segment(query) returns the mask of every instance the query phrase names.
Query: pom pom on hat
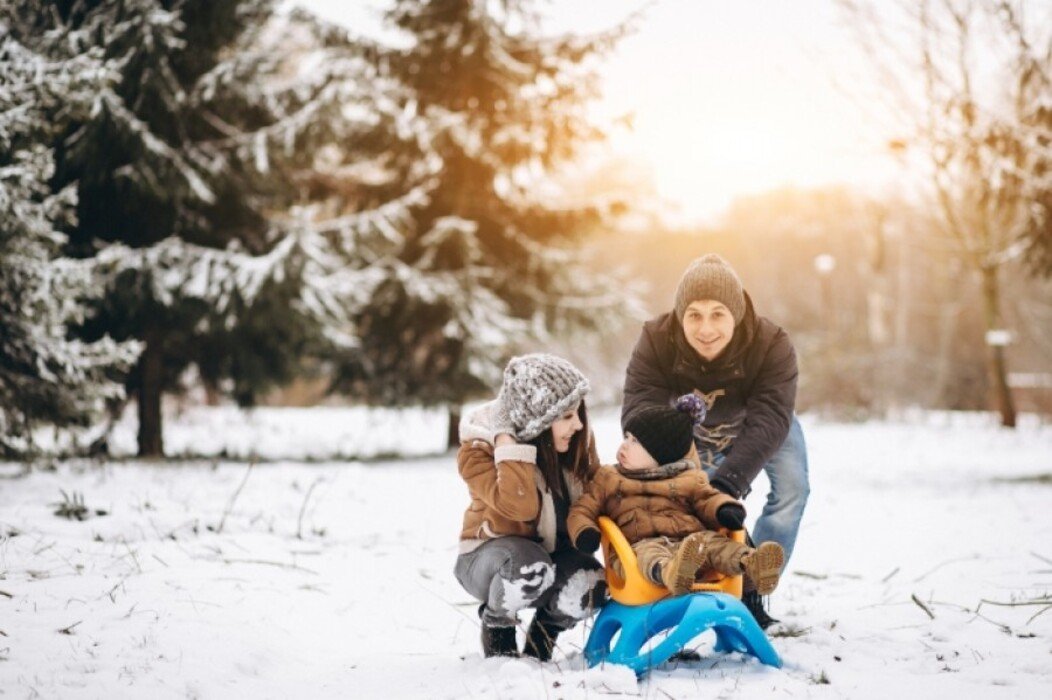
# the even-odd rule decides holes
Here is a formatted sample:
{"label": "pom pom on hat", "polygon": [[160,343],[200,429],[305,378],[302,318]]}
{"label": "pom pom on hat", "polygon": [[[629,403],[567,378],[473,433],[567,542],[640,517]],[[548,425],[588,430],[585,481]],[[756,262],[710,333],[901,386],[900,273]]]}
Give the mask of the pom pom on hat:
{"label": "pom pom on hat", "polygon": [[691,417],[692,423],[695,427],[702,424],[707,414],[707,407],[704,401],[696,394],[691,393],[680,396],[677,400],[675,406],[676,410],[686,413]]}

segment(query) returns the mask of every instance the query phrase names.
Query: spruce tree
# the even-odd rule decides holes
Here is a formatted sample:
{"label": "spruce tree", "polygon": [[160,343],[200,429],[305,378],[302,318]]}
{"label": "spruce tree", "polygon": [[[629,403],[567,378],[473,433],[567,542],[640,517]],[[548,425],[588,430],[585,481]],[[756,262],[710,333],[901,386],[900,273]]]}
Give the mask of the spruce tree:
{"label": "spruce tree", "polygon": [[[413,189],[376,207],[338,206],[340,217],[324,222],[322,203],[347,199],[348,176],[340,169],[353,159],[358,132],[373,128],[361,115],[377,99],[365,65],[300,15],[280,16],[270,0],[78,0],[53,3],[32,2],[5,9],[5,19],[23,41],[41,44],[58,35],[64,40],[47,48],[73,56],[95,52],[117,79],[96,93],[89,113],[72,124],[56,145],[55,190],[75,184],[79,196],[76,222],[68,227],[68,252],[86,259],[101,276],[104,293],[82,325],[84,337],[135,338],[143,343],[143,353],[128,381],[139,407],[139,454],[162,455],[161,397],[164,391],[178,388],[179,377],[193,364],[213,387],[231,379],[239,402],[249,403],[271,383],[289,378],[304,356],[354,344],[351,315],[379,281],[363,260],[383,257],[391,236],[420,194]],[[333,179],[319,182],[319,158],[329,164]]]}
{"label": "spruce tree", "polygon": [[553,181],[559,168],[604,134],[586,117],[585,106],[596,94],[595,64],[627,30],[623,25],[596,36],[545,36],[533,2],[519,0],[497,3],[472,0],[397,0],[385,16],[389,24],[408,36],[409,48],[376,48],[381,74],[403,86],[402,113],[409,123],[392,123],[391,129],[410,129],[419,136],[388,147],[387,167],[399,173],[390,185],[375,188],[381,198],[396,196],[399,187],[426,186],[429,204],[412,210],[412,226],[370,304],[357,317],[362,343],[341,362],[336,387],[374,403],[457,405],[499,383],[502,366],[508,355],[529,343],[548,340],[554,332],[599,328],[622,315],[624,295],[609,271],[589,267],[580,247],[586,236],[604,223],[610,212],[602,206],[565,203]]}
{"label": "spruce tree", "polygon": [[32,428],[43,422],[64,426],[85,424],[99,414],[106,399],[118,399],[124,392],[119,376],[135,361],[138,349],[136,343],[116,343],[107,335],[89,344],[68,337],[68,325],[85,314],[84,303],[95,295],[95,281],[92,270],[57,255],[66,238],[58,229],[75,219],[76,193],[72,186],[53,191],[49,183],[54,173],[53,143],[67,122],[87,115],[93,96],[108,82],[97,55],[87,54],[64,60],[51,60],[20,44],[0,23],[0,457],[23,457],[33,453]]}

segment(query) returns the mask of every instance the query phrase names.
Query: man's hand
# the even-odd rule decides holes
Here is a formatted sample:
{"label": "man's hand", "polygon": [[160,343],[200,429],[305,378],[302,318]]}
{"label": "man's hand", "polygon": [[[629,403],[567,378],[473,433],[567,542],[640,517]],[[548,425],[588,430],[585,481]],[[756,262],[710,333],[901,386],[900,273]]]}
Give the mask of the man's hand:
{"label": "man's hand", "polygon": [[741,500],[741,494],[736,487],[727,480],[717,475],[711,478],[710,482],[713,487],[722,492],[729,495],[737,500]]}

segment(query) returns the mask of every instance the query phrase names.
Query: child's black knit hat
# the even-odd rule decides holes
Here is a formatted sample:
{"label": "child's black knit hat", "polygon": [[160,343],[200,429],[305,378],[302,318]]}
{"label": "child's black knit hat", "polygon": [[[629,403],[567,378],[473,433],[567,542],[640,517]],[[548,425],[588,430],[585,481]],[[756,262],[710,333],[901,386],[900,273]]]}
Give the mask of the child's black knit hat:
{"label": "child's black knit hat", "polygon": [[705,414],[705,405],[698,396],[686,395],[677,400],[677,407],[663,406],[645,406],[632,413],[628,418],[624,427],[625,431],[632,434],[655,460],[660,465],[668,464],[684,458],[690,450],[693,440],[693,430],[696,423],[700,424]]}

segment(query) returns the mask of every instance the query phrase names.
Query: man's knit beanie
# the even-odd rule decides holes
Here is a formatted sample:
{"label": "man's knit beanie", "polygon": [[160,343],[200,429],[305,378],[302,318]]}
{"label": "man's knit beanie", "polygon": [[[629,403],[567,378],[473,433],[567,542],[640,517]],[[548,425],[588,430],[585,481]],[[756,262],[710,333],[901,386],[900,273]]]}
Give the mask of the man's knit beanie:
{"label": "man's knit beanie", "polygon": [[706,408],[704,403],[697,395],[684,395],[678,400],[676,407],[656,405],[645,406],[630,414],[625,425],[625,431],[632,434],[659,465],[666,465],[684,458],[690,450],[693,440],[694,427],[705,419]]}
{"label": "man's knit beanie", "polygon": [[505,368],[503,383],[498,398],[514,432],[516,439],[520,441],[529,441],[548,429],[561,415],[575,406],[590,390],[589,382],[579,370],[567,360],[548,354],[540,353],[514,357]]}
{"label": "man's knit beanie", "polygon": [[716,254],[707,254],[693,261],[681,277],[675,293],[674,308],[677,318],[681,323],[690,303],[700,300],[713,300],[724,304],[731,313],[736,325],[740,323],[745,313],[745,301],[742,283],[736,273],[724,259]]}

